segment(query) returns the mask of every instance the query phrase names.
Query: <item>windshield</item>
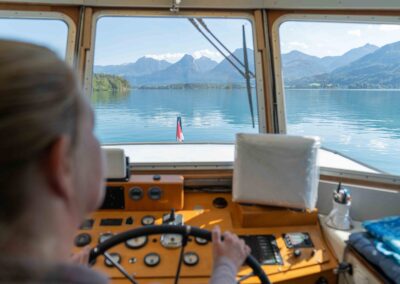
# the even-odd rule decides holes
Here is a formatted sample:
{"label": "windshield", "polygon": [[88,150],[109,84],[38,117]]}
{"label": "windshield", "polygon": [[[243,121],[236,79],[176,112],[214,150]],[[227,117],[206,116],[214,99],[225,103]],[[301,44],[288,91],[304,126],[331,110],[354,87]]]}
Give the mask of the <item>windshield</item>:
{"label": "windshield", "polygon": [[135,17],[131,16],[115,17],[105,16],[97,21],[91,101],[95,109],[97,118],[96,131],[102,143],[153,142],[233,142],[237,132],[259,132],[255,76],[253,33],[251,21],[245,19],[211,18]]}
{"label": "windshield", "polygon": [[323,147],[336,151],[386,173],[400,175],[399,159],[400,155],[400,78],[399,72],[400,56],[400,25],[372,23],[354,23],[298,21],[287,21],[280,26],[280,40],[283,81],[285,91],[286,125],[288,134],[320,136]]}
{"label": "windshield", "polygon": [[64,21],[56,19],[36,19],[14,18],[0,18],[0,39],[14,40],[28,42],[44,46],[55,52],[60,58],[65,59],[67,47],[68,33],[68,26]]}

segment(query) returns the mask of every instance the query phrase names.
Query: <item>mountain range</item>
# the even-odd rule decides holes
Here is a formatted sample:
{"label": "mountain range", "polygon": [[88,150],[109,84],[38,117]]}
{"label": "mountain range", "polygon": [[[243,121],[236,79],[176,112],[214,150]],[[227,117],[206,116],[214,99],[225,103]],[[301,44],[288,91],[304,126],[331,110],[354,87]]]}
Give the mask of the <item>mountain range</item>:
{"label": "mountain range", "polygon": [[[219,63],[207,57],[201,57],[197,59],[190,55],[186,54],[180,60],[173,64],[163,60],[158,60],[148,57],[141,57],[136,62],[120,65],[94,66],[94,73],[110,74],[123,77],[128,80],[132,87],[137,88],[166,87],[170,86],[194,84],[212,84],[226,87],[226,85],[245,86],[245,78],[225,59]],[[254,73],[254,54],[253,50],[249,49],[247,51],[250,71]],[[236,49],[232,54],[243,63],[243,49]],[[233,61],[235,61],[231,54],[228,58]],[[237,64],[243,72],[244,68]]]}
{"label": "mountain range", "polygon": [[[359,88],[363,89],[374,88],[400,88],[400,41],[379,47],[371,44],[352,49],[340,56],[327,56],[322,58],[306,54],[296,50],[282,55],[282,69],[285,87],[290,88]],[[194,88],[238,88],[245,87],[245,79],[231,64],[226,58],[219,63],[206,57],[195,58],[187,53],[178,62],[173,63],[148,57],[139,58],[136,62],[120,65],[94,66],[94,73],[110,74],[124,77],[133,88],[179,88],[183,87]],[[249,69],[254,73],[254,51],[248,48]],[[233,54],[243,63],[243,49],[236,49]],[[228,57],[231,61],[235,61],[232,55]],[[241,71],[245,69],[237,63]]]}
{"label": "mountain range", "polygon": [[400,88],[400,41],[379,47],[369,44],[350,50],[341,56],[320,58],[302,53],[298,51],[293,51],[282,56],[287,61],[283,61],[283,72],[285,87],[290,88],[352,88],[363,89]]}
{"label": "mountain range", "polygon": [[286,54],[282,54],[282,67],[285,80],[291,81],[297,79],[330,72],[338,68],[346,65],[358,59],[379,49],[379,47],[369,44],[367,44],[361,47],[352,49],[340,56],[328,56],[320,58],[315,56],[308,55],[299,51],[295,50]]}

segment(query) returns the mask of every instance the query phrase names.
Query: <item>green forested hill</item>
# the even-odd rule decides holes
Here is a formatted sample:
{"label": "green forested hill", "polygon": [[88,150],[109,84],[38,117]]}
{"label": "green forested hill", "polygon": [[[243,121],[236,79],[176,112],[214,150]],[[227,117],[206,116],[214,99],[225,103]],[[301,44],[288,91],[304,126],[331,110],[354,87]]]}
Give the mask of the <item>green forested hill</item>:
{"label": "green forested hill", "polygon": [[124,92],[128,91],[131,87],[128,81],[123,78],[119,76],[104,74],[94,74],[93,81],[93,91],[101,91],[120,92]]}

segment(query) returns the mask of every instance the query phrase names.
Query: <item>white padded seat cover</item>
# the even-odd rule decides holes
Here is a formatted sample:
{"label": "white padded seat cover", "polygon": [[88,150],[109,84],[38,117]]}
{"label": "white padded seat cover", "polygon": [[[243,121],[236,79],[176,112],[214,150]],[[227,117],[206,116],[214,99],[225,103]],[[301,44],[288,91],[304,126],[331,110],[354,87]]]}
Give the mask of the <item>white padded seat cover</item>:
{"label": "white padded seat cover", "polygon": [[317,164],[317,155],[320,144],[318,138],[304,137],[274,134],[237,134],[236,141],[233,183],[233,200],[237,202],[276,206],[301,209],[314,209],[316,205],[318,189],[319,176],[319,172]]}

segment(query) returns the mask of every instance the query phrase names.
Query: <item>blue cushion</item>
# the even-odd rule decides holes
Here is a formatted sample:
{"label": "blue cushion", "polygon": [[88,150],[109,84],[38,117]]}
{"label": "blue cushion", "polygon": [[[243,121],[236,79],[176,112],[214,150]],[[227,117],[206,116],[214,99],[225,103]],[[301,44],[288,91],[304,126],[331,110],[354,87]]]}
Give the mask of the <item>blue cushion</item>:
{"label": "blue cushion", "polygon": [[371,235],[366,232],[360,232],[358,233],[354,233],[350,235],[348,243],[366,259],[370,263],[378,269],[378,271],[382,272],[383,276],[388,279],[394,283],[400,283],[400,266],[394,258],[386,255],[377,250],[375,246],[375,239]]}
{"label": "blue cushion", "polygon": [[398,263],[400,264],[400,216],[390,216],[392,217],[387,217],[379,220],[365,221],[363,223],[364,228],[374,237],[382,242],[388,251],[392,251],[395,255],[397,254]]}

